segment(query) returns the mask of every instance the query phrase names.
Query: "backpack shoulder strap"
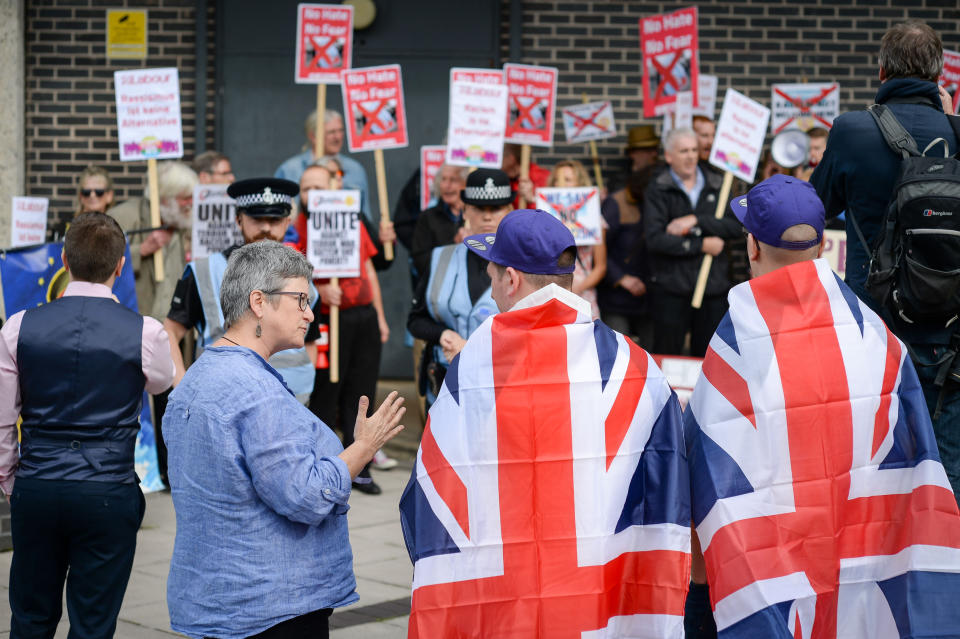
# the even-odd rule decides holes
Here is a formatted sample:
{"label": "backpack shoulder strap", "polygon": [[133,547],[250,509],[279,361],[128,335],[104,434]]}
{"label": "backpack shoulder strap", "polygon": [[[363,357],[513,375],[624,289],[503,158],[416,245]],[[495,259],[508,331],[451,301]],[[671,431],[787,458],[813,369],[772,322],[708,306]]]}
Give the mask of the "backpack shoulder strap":
{"label": "backpack shoulder strap", "polygon": [[914,140],[902,126],[890,110],[884,105],[874,104],[869,106],[868,110],[876,122],[887,144],[893,152],[904,158],[921,155]]}
{"label": "backpack shoulder strap", "polygon": [[957,150],[954,156],[958,159],[960,159],[960,115],[946,115],[947,119],[954,133],[957,144]]}

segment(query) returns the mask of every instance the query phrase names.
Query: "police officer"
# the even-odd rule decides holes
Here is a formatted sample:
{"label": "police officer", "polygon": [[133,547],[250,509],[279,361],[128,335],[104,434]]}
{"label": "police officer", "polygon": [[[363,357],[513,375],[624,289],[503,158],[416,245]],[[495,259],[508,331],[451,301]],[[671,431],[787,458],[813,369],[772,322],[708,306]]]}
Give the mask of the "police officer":
{"label": "police officer", "polygon": [[[219,338],[224,332],[222,312],[220,308],[220,286],[229,256],[236,246],[222,252],[191,261],[178,284],[164,326],[170,336],[170,346],[177,369],[174,385],[182,378],[185,368],[178,346],[180,340],[190,328],[196,327],[200,333],[197,350]],[[299,192],[298,184],[287,180],[275,178],[256,178],[233,182],[226,191],[237,203],[236,221],[246,244],[265,239],[282,241],[290,221],[293,199]],[[270,363],[283,376],[284,382],[305,405],[313,388],[315,372],[313,361],[316,351],[315,341],[319,333],[316,319],[308,329],[305,348],[282,351],[270,358]]]}
{"label": "police officer", "polygon": [[[471,333],[489,316],[498,312],[490,293],[490,279],[486,271],[486,260],[467,249],[463,243],[457,243],[437,248],[432,251],[429,271],[421,276],[408,322],[408,329],[413,336],[428,341],[421,364],[421,394],[426,395],[428,407],[439,389],[447,365],[460,350]],[[508,175],[499,169],[478,169],[468,176],[465,188],[461,192],[461,199],[465,205],[463,217],[466,231],[470,234],[495,233],[501,220],[511,211],[514,196]]]}
{"label": "police officer", "polygon": [[[119,304],[110,289],[124,266],[125,236],[112,216],[86,212],[75,217],[65,236],[63,263],[72,278],[60,300],[13,315],[0,336],[0,484],[11,503],[13,554],[10,577],[11,637],[53,637],[62,613],[61,601],[65,579],[71,638],[112,638],[134,558],[137,531],[146,508],[133,463],[144,389],[154,394],[168,388],[175,374],[166,335],[158,320],[141,316]],[[16,417],[22,417],[22,440],[18,456]]]}

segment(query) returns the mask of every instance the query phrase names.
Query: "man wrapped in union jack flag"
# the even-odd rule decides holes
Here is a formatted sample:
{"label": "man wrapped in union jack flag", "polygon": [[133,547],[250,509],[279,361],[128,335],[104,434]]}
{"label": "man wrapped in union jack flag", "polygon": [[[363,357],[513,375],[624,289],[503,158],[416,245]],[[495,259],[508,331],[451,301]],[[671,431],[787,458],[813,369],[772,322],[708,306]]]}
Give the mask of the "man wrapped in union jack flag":
{"label": "man wrapped in union jack flag", "polygon": [[[821,255],[825,211],[812,186],[795,178],[776,174],[730,205],[748,232],[748,253],[753,279],[730,290],[728,310],[712,339],[683,422],[690,467],[693,519],[706,570],[694,551],[694,581],[707,582],[719,637],[852,638],[960,637],[960,514],[939,456],[927,408],[907,349],[831,270]],[[710,636],[706,586],[692,586],[688,612],[694,617],[697,598],[706,612],[705,619],[688,619],[688,636]]]}
{"label": "man wrapped in union jack flag", "polygon": [[683,638],[683,611],[690,573],[689,486],[678,400],[648,353],[592,317],[590,304],[570,292],[576,247],[571,231],[547,212],[521,209],[505,216],[496,233],[468,236],[466,246],[488,259],[493,298],[501,312],[484,321],[451,364],[436,402],[431,409],[413,473],[400,505],[404,535],[414,568],[409,638],[455,637],[573,639],[610,637]]}

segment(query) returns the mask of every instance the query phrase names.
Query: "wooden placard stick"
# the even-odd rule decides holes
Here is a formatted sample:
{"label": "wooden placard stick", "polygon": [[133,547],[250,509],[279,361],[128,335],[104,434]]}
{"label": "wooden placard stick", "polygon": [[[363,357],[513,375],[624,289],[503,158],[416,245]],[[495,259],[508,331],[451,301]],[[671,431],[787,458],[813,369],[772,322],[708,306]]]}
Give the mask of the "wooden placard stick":
{"label": "wooden placard stick", "polygon": [[[531,149],[529,145],[525,144],[521,146],[521,156],[520,179],[522,181],[529,178],[529,173]],[[523,196],[520,194],[518,202],[520,209],[526,208],[527,203]]]}
{"label": "wooden placard stick", "polygon": [[[692,307],[699,309],[702,304],[708,277],[712,264],[713,256],[705,253],[701,266],[696,284],[692,301]],[[719,220],[724,217],[727,204],[734,176],[732,172],[726,170],[717,203],[715,218]]]}
{"label": "wooden placard stick", "polygon": [[[157,161],[154,157],[147,160],[148,172],[148,184],[151,226],[156,228],[161,226],[161,220],[159,210],[159,193]],[[165,278],[165,273],[163,257],[163,249],[159,248],[153,253],[155,282],[162,282]]]}
{"label": "wooden placard stick", "polygon": [[[595,176],[596,185],[599,191],[603,191],[604,187],[602,174],[596,141],[591,139],[589,143]],[[582,93],[582,100],[585,105],[588,101],[586,93]]]}
{"label": "wooden placard stick", "polygon": [[[385,171],[383,155],[383,150],[379,148],[375,150],[375,161],[378,192],[378,198],[380,206],[380,215],[381,225],[390,222],[390,214],[389,210]],[[384,243],[384,256],[386,260],[391,261],[394,259],[393,243]]]}
{"label": "wooden placard stick", "polygon": [[[329,378],[332,383],[339,383],[339,306],[329,305],[328,335],[329,345]],[[314,157],[315,161],[324,155],[325,145],[325,119],[326,85],[321,83],[317,85],[317,124],[315,132]],[[330,279],[330,283],[334,286],[339,286],[339,278],[335,277]]]}

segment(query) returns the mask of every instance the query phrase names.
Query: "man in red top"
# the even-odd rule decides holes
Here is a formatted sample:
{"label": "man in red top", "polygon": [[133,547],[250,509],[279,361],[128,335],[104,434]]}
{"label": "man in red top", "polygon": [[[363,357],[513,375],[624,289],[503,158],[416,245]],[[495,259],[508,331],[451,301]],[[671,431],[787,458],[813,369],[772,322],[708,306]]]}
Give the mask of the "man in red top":
{"label": "man in red top", "polygon": [[518,194],[513,203],[514,208],[522,208],[520,202],[521,197],[525,202],[525,206],[533,206],[536,188],[546,187],[550,172],[531,161],[529,167],[529,178],[520,179],[521,165],[521,145],[510,143],[504,145],[502,169],[508,176],[511,182],[511,189]]}
{"label": "man in red top", "polygon": [[[358,404],[360,396],[375,397],[382,344],[389,338],[389,328],[384,315],[380,286],[372,258],[379,253],[365,225],[361,229],[361,275],[354,278],[339,278],[337,285],[326,279],[313,280],[321,297],[314,311],[322,323],[329,323],[329,306],[334,305],[340,307],[339,342],[339,382],[330,382],[329,369],[318,369],[309,405],[310,410],[328,426],[341,430],[344,448],[353,443]],[[308,191],[327,189],[330,176],[328,169],[316,165],[307,167],[300,179],[300,210],[305,212]],[[381,488],[372,481],[368,464],[353,483],[353,489],[369,494],[381,494]],[[302,244],[297,248],[305,252],[307,231],[305,215],[298,215],[297,224]]]}

